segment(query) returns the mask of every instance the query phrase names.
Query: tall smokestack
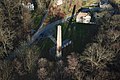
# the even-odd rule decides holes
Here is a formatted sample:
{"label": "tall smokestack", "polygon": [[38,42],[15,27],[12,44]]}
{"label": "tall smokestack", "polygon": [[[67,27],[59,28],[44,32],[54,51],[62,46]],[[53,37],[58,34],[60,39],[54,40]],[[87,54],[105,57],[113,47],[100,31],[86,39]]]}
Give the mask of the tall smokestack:
{"label": "tall smokestack", "polygon": [[61,57],[62,55],[62,34],[61,27],[62,26],[58,25],[57,30],[57,42],[56,55],[57,57]]}

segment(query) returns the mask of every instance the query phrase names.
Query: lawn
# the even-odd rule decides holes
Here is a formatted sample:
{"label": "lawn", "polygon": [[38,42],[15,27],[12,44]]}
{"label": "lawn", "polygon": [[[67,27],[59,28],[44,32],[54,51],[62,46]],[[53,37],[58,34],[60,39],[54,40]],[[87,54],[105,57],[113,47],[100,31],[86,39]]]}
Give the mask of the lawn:
{"label": "lawn", "polygon": [[[72,52],[74,51],[80,53],[82,52],[86,45],[88,43],[92,40],[97,31],[97,26],[92,24],[86,24],[78,23],[74,22],[76,23],[72,23],[70,27],[69,25],[69,28],[66,33],[67,34],[64,34],[66,30],[67,26],[67,23],[63,24],[61,24],[62,28],[62,41],[67,40],[65,39],[69,39],[72,40],[73,44],[68,47],[64,49],[63,48],[63,53],[64,55],[70,53],[68,52]],[[49,51],[49,50],[55,46],[55,45],[49,38],[45,38],[45,39],[39,41],[39,47],[40,45],[42,55],[45,57],[53,59],[53,56],[51,58]],[[56,29],[57,31],[56,26],[54,30],[54,35],[53,35],[56,39],[56,33],[57,33]],[[56,52],[54,50],[54,53],[53,54]]]}

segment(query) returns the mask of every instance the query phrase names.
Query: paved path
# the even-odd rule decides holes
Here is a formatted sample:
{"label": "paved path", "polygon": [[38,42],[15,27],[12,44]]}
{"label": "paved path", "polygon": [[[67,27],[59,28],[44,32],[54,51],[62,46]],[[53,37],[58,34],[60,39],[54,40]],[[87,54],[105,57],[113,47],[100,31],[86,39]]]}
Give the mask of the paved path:
{"label": "paved path", "polygon": [[63,23],[67,21],[68,21],[68,19],[72,18],[70,17],[66,17],[66,18],[59,20],[56,21],[49,24],[45,27],[42,27],[41,29],[42,24],[37,31],[32,37],[30,42],[28,43],[31,44],[35,41],[36,41],[36,39],[40,38],[38,37],[45,35],[43,34],[48,35],[50,35],[52,30],[56,27],[56,25]]}

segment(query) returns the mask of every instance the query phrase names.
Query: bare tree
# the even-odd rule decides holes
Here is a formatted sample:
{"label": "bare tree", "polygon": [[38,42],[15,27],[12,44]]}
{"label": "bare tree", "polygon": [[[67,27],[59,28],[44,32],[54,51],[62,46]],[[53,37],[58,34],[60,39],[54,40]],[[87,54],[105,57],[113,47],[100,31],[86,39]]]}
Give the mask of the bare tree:
{"label": "bare tree", "polygon": [[81,60],[85,61],[90,63],[92,67],[96,66],[96,68],[101,68],[105,67],[107,62],[111,61],[114,56],[113,52],[109,50],[107,50],[104,46],[103,48],[100,44],[96,43],[92,43],[91,46],[88,47],[84,52],[82,58],[81,56]]}
{"label": "bare tree", "polygon": [[38,8],[38,12],[40,13],[44,13],[45,11],[45,9],[46,11],[49,5],[52,0],[36,0]]}
{"label": "bare tree", "polygon": [[27,42],[24,41],[24,42],[19,43],[22,45],[18,47],[15,51],[15,53],[20,60],[21,60],[24,67],[24,70],[28,72],[28,73],[32,73],[35,69],[36,65],[36,61],[37,61],[40,54],[39,53],[39,48],[36,46],[34,46],[28,47]]}
{"label": "bare tree", "polygon": [[12,71],[13,73],[13,68],[12,63],[11,63],[8,61],[1,61],[0,59],[0,80],[12,80],[13,78]]}
{"label": "bare tree", "polygon": [[0,20],[0,57],[4,57],[3,56],[8,54],[10,51],[11,50],[13,49],[13,41],[15,37],[15,32],[11,30],[8,28],[3,28],[3,24],[4,18],[1,14],[0,17],[1,15]]}

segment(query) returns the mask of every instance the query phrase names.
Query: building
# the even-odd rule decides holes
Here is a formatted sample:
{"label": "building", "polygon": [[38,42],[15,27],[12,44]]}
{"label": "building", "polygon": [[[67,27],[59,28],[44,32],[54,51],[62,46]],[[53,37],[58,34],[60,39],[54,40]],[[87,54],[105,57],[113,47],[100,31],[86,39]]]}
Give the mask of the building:
{"label": "building", "polygon": [[90,23],[91,17],[89,13],[79,12],[76,17],[76,22],[85,23]]}
{"label": "building", "polygon": [[63,4],[63,0],[57,0],[56,3],[56,5],[62,5]]}
{"label": "building", "polygon": [[99,5],[100,8],[105,9],[113,9],[113,8],[109,2],[108,0],[100,0]]}
{"label": "building", "polygon": [[25,0],[27,1],[22,1],[22,3],[23,7],[31,11],[35,10],[34,9],[34,3],[33,5],[32,0]]}

